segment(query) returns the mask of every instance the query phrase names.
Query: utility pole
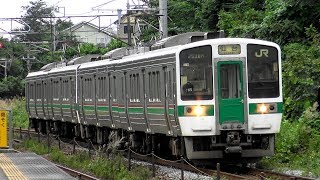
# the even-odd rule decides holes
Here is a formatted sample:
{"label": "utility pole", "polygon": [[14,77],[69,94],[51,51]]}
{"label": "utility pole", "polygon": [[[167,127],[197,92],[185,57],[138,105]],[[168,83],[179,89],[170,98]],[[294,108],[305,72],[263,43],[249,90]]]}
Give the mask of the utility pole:
{"label": "utility pole", "polygon": [[168,25],[167,18],[168,20],[167,9],[167,0],[159,0],[160,20],[160,35],[161,39],[168,37]]}
{"label": "utility pole", "polygon": [[31,61],[36,59],[33,55],[31,58],[29,53],[28,52],[27,57],[22,57],[22,61],[23,60],[27,62],[27,64],[28,74],[30,72],[32,63]]}
{"label": "utility pole", "polygon": [[128,41],[128,45],[130,46],[132,45],[131,38],[131,34],[132,30],[131,29],[131,22],[130,13],[131,15],[129,8],[130,10],[130,7],[129,0],[127,0],[127,27]]}
{"label": "utility pole", "polygon": [[4,58],[0,59],[0,66],[4,68],[4,77],[6,80],[7,76],[7,71],[8,65],[7,58]]}

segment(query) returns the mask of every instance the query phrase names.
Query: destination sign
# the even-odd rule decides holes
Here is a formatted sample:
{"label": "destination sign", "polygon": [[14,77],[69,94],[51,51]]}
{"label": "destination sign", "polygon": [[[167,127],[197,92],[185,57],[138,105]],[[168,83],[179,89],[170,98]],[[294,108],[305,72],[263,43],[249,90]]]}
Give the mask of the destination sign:
{"label": "destination sign", "polygon": [[227,55],[240,54],[241,52],[241,46],[238,44],[229,44],[225,45],[219,45],[218,48],[218,54],[221,55]]}

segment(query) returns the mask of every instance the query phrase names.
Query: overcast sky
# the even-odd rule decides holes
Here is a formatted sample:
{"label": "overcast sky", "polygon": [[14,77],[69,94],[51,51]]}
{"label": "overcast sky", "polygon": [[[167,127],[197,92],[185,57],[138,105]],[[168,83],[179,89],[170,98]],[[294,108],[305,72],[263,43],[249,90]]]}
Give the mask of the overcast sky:
{"label": "overcast sky", "polygon": [[[56,16],[63,16],[64,8],[66,16],[72,16],[79,15],[83,16],[90,15],[98,15],[96,14],[105,15],[112,14],[117,15],[116,9],[126,9],[126,5],[128,0],[44,0],[49,6],[64,7],[60,9],[60,13],[56,13]],[[20,17],[25,14],[20,6],[25,6],[29,5],[31,0],[1,0],[4,1],[0,7],[0,18],[11,18]],[[11,22],[6,20],[1,19],[0,24],[0,36],[7,33],[4,31],[10,31],[11,27]],[[104,27],[110,25],[110,22],[117,20],[116,16],[112,17],[105,17],[100,20],[100,25]],[[82,21],[88,21],[92,20],[91,22],[98,25],[98,19],[88,18],[71,18],[71,21],[75,23],[75,24]],[[98,8],[109,10],[107,11],[93,11],[92,8],[104,4],[106,4]],[[141,3],[139,0],[129,0],[130,5]],[[20,24],[13,22],[12,26],[16,27]],[[37,1],[33,0],[31,1]]]}

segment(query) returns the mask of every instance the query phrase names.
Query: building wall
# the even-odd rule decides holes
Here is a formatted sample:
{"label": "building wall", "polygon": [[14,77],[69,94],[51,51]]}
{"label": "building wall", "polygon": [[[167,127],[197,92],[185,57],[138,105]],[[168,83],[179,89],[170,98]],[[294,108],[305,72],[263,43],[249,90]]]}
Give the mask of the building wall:
{"label": "building wall", "polygon": [[111,41],[111,37],[106,34],[102,32],[99,32],[97,29],[87,25],[83,25],[83,26],[73,31],[72,34],[74,36],[81,42],[85,42],[90,43],[97,45],[98,44],[102,44],[106,45],[107,44]]}
{"label": "building wall", "polygon": [[[125,17],[123,17],[121,22],[118,28],[118,32],[117,33],[118,37],[119,37],[123,40],[127,42],[128,38],[127,18]],[[133,33],[134,31],[135,36],[138,37],[140,36],[138,24],[137,22],[135,25],[134,21],[135,23],[134,17],[131,17],[130,21],[131,23],[131,27],[133,28],[133,32],[131,32],[131,36],[132,42],[133,44],[133,38],[134,40]],[[147,26],[145,23],[144,23],[139,22],[141,29],[142,30],[148,27]]]}

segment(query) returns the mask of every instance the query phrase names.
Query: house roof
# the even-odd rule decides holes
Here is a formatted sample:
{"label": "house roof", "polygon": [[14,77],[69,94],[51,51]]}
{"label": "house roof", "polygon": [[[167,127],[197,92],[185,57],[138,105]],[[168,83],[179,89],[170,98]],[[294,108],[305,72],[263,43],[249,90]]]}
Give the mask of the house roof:
{"label": "house roof", "polygon": [[106,29],[104,28],[100,28],[97,26],[89,22],[83,21],[70,27],[62,31],[65,31],[63,32],[68,31],[73,31],[71,32],[75,31],[80,28],[84,26],[89,26],[97,30],[98,31],[99,31],[106,34],[107,35],[112,36],[110,37],[117,36],[114,33],[110,32]]}

